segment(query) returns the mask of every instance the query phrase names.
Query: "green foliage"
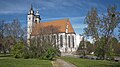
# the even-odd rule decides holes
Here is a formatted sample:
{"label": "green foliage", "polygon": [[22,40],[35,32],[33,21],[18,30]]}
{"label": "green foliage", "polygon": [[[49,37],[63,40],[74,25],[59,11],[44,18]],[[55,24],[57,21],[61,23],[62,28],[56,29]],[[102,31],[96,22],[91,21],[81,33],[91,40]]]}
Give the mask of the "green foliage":
{"label": "green foliage", "polygon": [[83,38],[79,45],[78,49],[77,50],[77,54],[80,54],[78,55],[83,54],[84,54],[84,49],[85,51],[84,47],[85,47],[84,41],[85,43],[84,39],[85,38]]}
{"label": "green foliage", "polygon": [[83,54],[83,55],[85,54],[89,54],[94,51],[93,47],[93,43],[92,45],[89,41],[84,41],[84,38],[80,43],[78,49],[77,50],[77,54]]}
{"label": "green foliage", "polygon": [[104,59],[105,51],[105,38],[103,37],[99,40],[101,41],[96,41],[95,43],[96,47],[95,51],[95,55],[101,59]]}
{"label": "green foliage", "polygon": [[18,42],[13,46],[12,51],[13,57],[17,58],[21,58],[23,55],[24,44],[21,40],[20,42]]}
{"label": "green foliage", "polygon": [[38,52],[39,49],[35,46],[30,46],[29,48],[29,52],[30,58],[37,58]]}
{"label": "green foliage", "polygon": [[57,46],[55,45],[54,45],[53,41],[50,41],[46,39],[46,37],[43,38],[45,39],[40,40],[42,39],[40,38],[44,36],[42,35],[38,36],[40,37],[33,38],[31,39],[31,43],[29,47],[29,58],[35,58],[44,59],[51,60],[56,56],[60,56],[60,52]]}
{"label": "green foliage", "polygon": [[[106,39],[108,38],[102,37],[101,37],[100,41],[96,41],[95,44],[96,48],[95,49],[95,55],[101,58],[104,58],[106,53],[108,59],[109,58],[113,59],[113,56],[119,56],[120,52],[119,48],[120,48],[118,40],[114,37],[111,38],[109,42],[110,43],[108,47],[106,44]],[[107,50],[109,46],[110,47],[109,50],[107,52],[106,48]]]}
{"label": "green foliage", "polygon": [[56,51],[53,47],[49,47],[45,53],[44,55],[43,53],[43,59],[46,59],[51,60],[55,57]]}
{"label": "green foliage", "polygon": [[[31,46],[24,48],[23,53],[23,58],[27,59],[30,58],[37,58],[41,59],[52,60],[55,56],[59,56],[60,52],[59,50],[54,47],[50,46],[47,46],[46,47],[46,48],[42,48],[46,46],[40,47],[41,46],[35,46],[31,45]],[[44,45],[45,45],[45,44],[44,43]]]}
{"label": "green foliage", "polygon": [[21,56],[25,59],[31,58],[30,57],[30,53],[28,52],[30,52],[26,46],[23,50],[23,56]]}
{"label": "green foliage", "polygon": [[93,44],[88,41],[86,43],[87,51],[88,55],[89,54],[94,51],[94,49]]}

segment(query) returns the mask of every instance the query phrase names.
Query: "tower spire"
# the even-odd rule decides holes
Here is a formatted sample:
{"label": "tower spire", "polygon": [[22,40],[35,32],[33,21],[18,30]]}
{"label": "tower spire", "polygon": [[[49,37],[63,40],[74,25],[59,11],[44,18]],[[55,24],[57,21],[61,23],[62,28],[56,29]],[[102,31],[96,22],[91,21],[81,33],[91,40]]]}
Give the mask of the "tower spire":
{"label": "tower spire", "polygon": [[34,12],[32,4],[31,3],[30,11],[29,9],[29,14],[35,15],[34,14]]}
{"label": "tower spire", "polygon": [[33,10],[33,7],[31,3],[30,11],[31,10]]}

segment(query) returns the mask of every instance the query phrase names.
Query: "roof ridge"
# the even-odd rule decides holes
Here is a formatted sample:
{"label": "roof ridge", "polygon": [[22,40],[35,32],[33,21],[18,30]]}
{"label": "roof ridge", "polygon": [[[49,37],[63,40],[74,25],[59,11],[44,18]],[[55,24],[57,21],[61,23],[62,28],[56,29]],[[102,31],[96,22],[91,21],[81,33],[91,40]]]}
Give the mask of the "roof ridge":
{"label": "roof ridge", "polygon": [[63,19],[53,20],[45,22],[41,22],[44,23],[49,23],[62,20],[69,21],[69,18],[65,18]]}

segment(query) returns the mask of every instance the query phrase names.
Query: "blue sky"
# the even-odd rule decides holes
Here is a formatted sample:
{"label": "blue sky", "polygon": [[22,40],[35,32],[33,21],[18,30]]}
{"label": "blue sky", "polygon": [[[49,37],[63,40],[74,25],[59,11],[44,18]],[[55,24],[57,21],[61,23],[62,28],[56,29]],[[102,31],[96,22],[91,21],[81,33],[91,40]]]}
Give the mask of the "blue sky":
{"label": "blue sky", "polygon": [[72,24],[74,29],[77,34],[81,34],[83,33],[83,29],[86,25],[82,23],[84,23],[84,19],[89,10],[93,7],[96,7],[98,9],[98,13],[100,14],[105,13],[107,13],[106,10],[107,7],[112,5],[116,5],[117,7],[117,11],[120,11],[120,0],[0,0],[0,20],[5,20],[5,22],[10,22],[14,19],[19,19],[22,24],[22,25],[26,25],[27,23],[27,15],[31,5],[32,4],[34,8],[34,10],[37,10],[38,9],[40,13],[40,15],[42,19],[41,21],[44,22],[48,21],[61,19],[68,18],[70,19],[71,23]]}

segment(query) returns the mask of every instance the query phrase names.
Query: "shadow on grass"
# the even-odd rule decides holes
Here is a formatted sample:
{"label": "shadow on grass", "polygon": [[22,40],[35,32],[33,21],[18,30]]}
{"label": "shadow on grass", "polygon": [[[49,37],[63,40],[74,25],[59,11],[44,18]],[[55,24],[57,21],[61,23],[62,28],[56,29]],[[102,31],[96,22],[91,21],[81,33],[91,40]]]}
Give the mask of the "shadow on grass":
{"label": "shadow on grass", "polygon": [[13,55],[9,54],[0,54],[0,57],[11,57]]}
{"label": "shadow on grass", "polygon": [[50,61],[55,61],[57,59],[55,58],[54,58]]}

